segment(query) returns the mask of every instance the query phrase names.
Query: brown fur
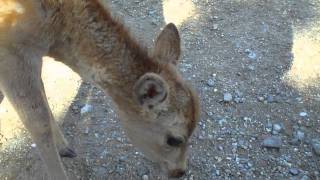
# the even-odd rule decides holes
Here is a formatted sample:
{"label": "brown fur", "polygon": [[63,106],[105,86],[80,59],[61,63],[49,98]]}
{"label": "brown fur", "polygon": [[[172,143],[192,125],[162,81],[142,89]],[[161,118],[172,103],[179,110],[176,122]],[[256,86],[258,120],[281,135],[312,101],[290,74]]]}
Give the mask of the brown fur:
{"label": "brown fur", "polygon": [[[93,82],[104,90],[111,96],[118,108],[122,123],[131,141],[149,157],[162,165],[169,175],[176,176],[182,175],[186,168],[187,142],[197,124],[199,117],[199,100],[193,89],[183,81],[176,68],[180,54],[180,39],[178,29],[172,24],[167,25],[157,38],[153,54],[149,55],[145,48],[136,41],[122,24],[112,18],[111,14],[96,0],[0,0],[0,42],[0,88],[12,103],[24,124],[37,144],[41,155],[53,179],[67,179],[58,155],[58,150],[62,156],[74,156],[73,152],[54,121],[45,96],[40,73],[43,56],[48,55],[66,64],[86,80]],[[170,137],[181,140],[177,147],[173,147],[167,143]],[[23,7],[22,11],[17,10],[17,4]],[[10,8],[10,12],[2,7]]]}

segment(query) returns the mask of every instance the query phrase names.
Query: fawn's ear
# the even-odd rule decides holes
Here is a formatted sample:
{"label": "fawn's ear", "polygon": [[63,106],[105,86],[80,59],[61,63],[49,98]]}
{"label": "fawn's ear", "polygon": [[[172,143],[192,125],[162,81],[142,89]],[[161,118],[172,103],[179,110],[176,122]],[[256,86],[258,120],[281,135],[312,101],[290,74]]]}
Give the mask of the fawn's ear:
{"label": "fawn's ear", "polygon": [[147,73],[144,75],[135,83],[133,91],[136,98],[141,106],[146,107],[149,109],[151,109],[156,106],[162,104],[167,98],[169,89],[167,84],[159,75],[152,73]]}
{"label": "fawn's ear", "polygon": [[176,26],[172,23],[169,23],[163,30],[158,37],[155,44],[155,57],[162,61],[166,63],[171,63],[175,65],[177,65],[179,57],[180,57],[181,50],[180,43],[180,38],[178,30]]}

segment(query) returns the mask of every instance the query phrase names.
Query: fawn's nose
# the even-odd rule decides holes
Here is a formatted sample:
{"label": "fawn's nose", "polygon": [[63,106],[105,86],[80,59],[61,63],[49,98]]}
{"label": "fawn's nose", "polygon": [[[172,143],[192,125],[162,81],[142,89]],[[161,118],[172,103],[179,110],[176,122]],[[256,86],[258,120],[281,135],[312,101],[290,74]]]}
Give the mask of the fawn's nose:
{"label": "fawn's nose", "polygon": [[185,170],[177,169],[172,171],[171,171],[169,175],[170,177],[175,178],[179,178],[185,175]]}

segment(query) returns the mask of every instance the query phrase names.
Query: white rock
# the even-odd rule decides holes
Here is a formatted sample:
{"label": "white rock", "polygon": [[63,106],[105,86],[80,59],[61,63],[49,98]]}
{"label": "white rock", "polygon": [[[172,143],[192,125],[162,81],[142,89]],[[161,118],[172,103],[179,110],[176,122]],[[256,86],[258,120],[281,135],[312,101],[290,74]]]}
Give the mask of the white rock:
{"label": "white rock", "polygon": [[84,114],[92,112],[93,106],[88,104],[87,104],[85,106],[81,108],[81,114]]}
{"label": "white rock", "polygon": [[224,101],[227,102],[233,101],[232,100],[233,98],[231,94],[229,93],[225,93],[224,96]]}
{"label": "white rock", "polygon": [[306,117],[308,114],[305,112],[301,112],[298,114],[302,117]]}
{"label": "white rock", "polygon": [[149,180],[149,179],[148,175],[143,175],[142,178],[142,180]]}

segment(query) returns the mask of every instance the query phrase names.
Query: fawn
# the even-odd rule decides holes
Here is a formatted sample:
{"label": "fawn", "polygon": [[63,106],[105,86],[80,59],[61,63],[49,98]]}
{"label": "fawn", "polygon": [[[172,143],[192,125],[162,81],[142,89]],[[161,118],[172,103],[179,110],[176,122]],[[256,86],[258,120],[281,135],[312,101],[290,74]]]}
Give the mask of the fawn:
{"label": "fawn", "polygon": [[188,141],[196,126],[199,116],[199,102],[197,94],[181,77],[176,67],[180,54],[180,40],[179,33],[175,25],[171,23],[166,26],[157,38],[153,52],[149,53],[131,36],[126,28],[112,17],[109,11],[102,6],[98,0],[0,0],[0,89],[13,105],[26,128],[30,133],[40,152],[41,157],[47,168],[50,177],[55,180],[63,180],[68,179],[62,165],[60,157],[75,157],[76,153],[69,146],[58,126],[55,122],[48,104],[41,77],[42,56],[49,56],[64,63],[81,76],[84,80],[92,82],[102,89],[111,96],[117,107],[123,127],[131,142],[139,148],[150,159],[160,164],[169,177],[180,177],[184,175],[187,164],[187,157]]}

